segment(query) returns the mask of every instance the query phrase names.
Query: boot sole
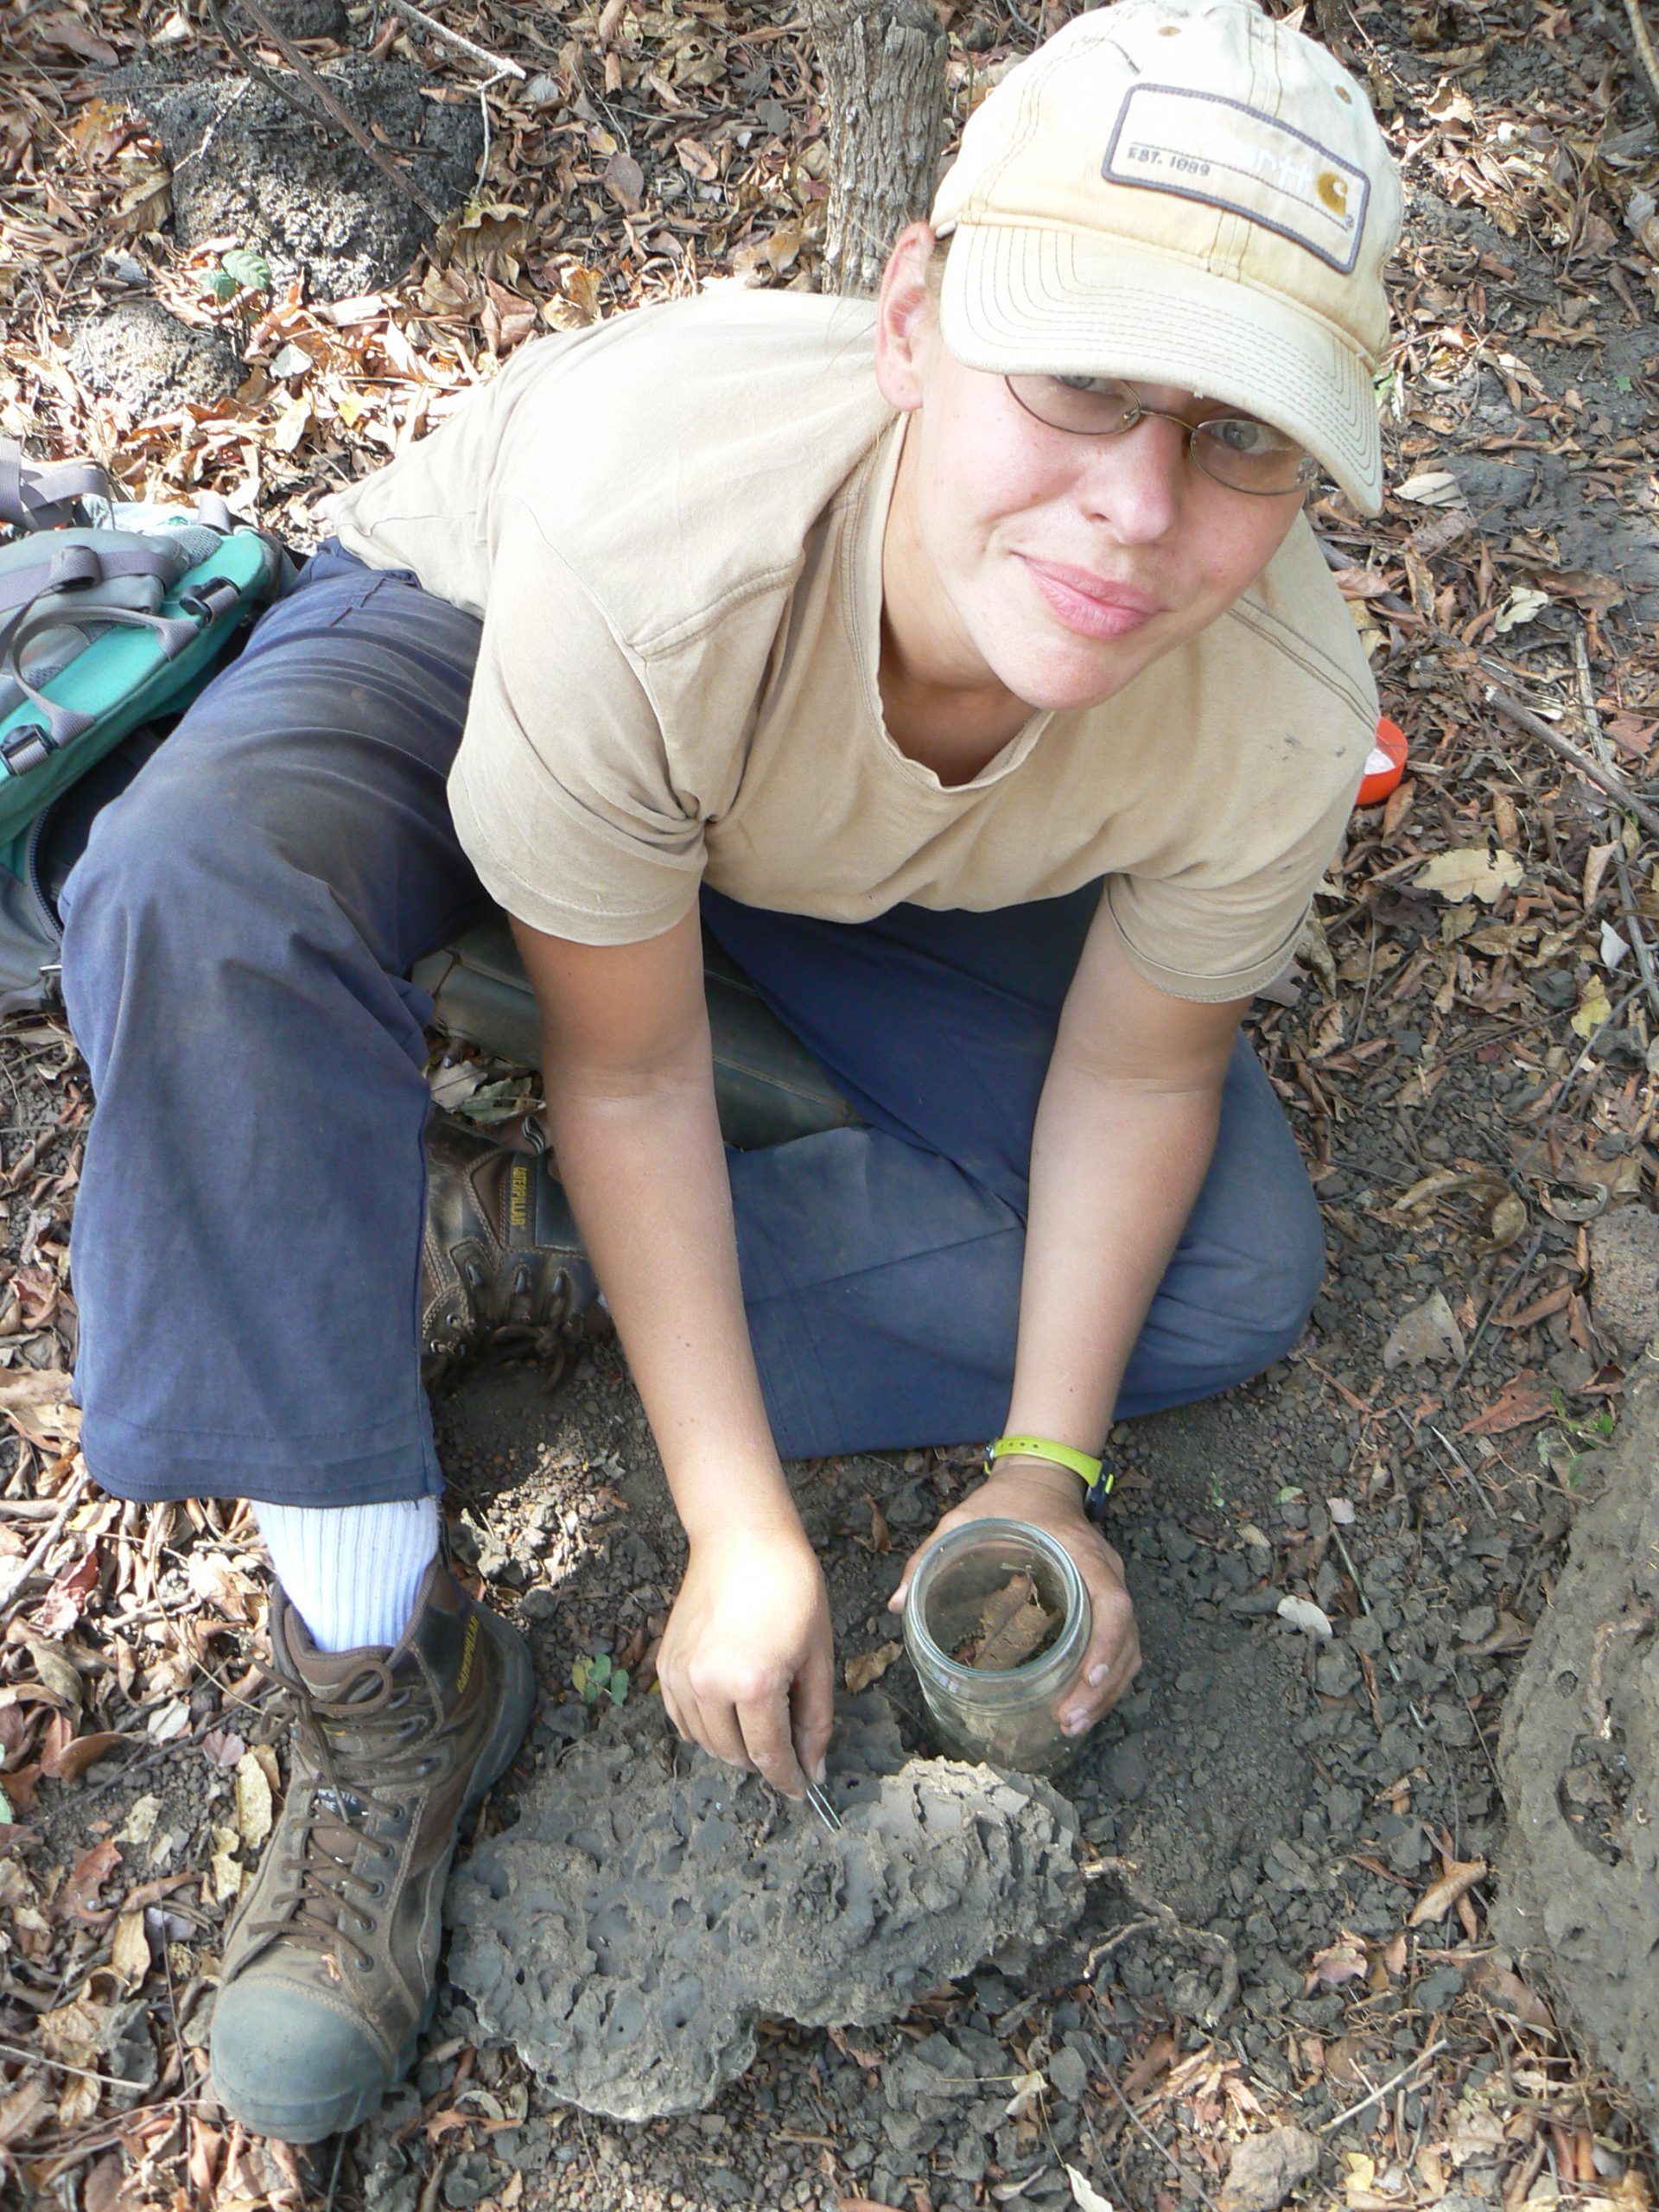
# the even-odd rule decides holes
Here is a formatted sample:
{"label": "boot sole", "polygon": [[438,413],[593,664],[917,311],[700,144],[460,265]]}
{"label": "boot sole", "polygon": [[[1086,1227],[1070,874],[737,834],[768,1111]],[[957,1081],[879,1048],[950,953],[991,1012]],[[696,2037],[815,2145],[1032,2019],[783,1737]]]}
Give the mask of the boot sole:
{"label": "boot sole", "polygon": [[[435,1980],[417,2024],[404,2041],[389,2076],[367,2083],[354,2094],[318,2103],[270,2105],[261,2110],[244,2097],[226,2105],[250,2132],[295,2145],[310,2145],[355,2129],[371,2116],[410,2071],[435,2011],[438,1993]],[[528,1643],[520,1632],[499,1616],[488,1615],[504,1674],[499,1718],[475,1767],[474,1780],[461,1807],[460,1820],[464,1821],[505,1771],[527,1732],[537,1691]]]}

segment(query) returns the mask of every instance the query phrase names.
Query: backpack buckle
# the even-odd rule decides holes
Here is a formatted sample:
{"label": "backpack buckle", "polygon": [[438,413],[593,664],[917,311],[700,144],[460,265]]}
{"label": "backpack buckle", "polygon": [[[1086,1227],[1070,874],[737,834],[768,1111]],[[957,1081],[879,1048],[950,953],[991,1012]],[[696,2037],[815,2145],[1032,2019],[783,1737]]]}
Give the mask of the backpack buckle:
{"label": "backpack buckle", "polygon": [[49,730],[43,726],[35,725],[18,728],[0,741],[0,758],[11,775],[16,777],[41,765],[57,747]]}

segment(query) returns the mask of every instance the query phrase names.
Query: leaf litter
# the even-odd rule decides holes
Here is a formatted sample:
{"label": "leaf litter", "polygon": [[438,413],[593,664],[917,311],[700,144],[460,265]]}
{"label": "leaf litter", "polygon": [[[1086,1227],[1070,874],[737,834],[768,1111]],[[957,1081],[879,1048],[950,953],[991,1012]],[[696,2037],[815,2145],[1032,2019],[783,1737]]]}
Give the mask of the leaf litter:
{"label": "leaf litter", "polygon": [[[1651,2183],[1622,2093],[1565,2042],[1547,2004],[1485,1942],[1483,1744],[1627,1378],[1611,1277],[1597,1281],[1587,1230],[1656,1200],[1659,743],[1655,453],[1659,172],[1650,105],[1613,11],[1389,3],[1306,15],[1362,75],[1413,181],[1413,215],[1393,286],[1398,340],[1382,394],[1393,490],[1374,521],[1325,496],[1312,517],[1411,758],[1395,796],[1356,815],[1294,972],[1253,1010],[1253,1039],[1305,1147],[1330,1230],[1334,1270],[1306,1351],[1249,1410],[1274,1451],[1317,1434],[1319,1462],[1247,1480],[1254,1432],[1222,1416],[1216,1504],[1129,1431],[1117,1491],[1133,1577],[1182,1579],[1185,1542],[1246,1576],[1243,1596],[1298,1624],[1319,1759],[1328,1862],[1289,1824],[1238,1897],[1183,1909],[1240,1955],[1249,2005],[1212,2040],[1169,1918],[1120,1900],[1128,1940],[1069,1988],[957,1992],[849,2057],[821,2037],[767,2044],[719,2136],[627,2151],[694,2202],[714,2145],[753,2202],[1021,2202],[1044,2170],[1078,2203],[1217,2200],[1246,2146],[1369,2101],[1326,2145],[1316,2189],[1358,2209],[1440,2200],[1644,2208]],[[303,543],[311,499],[419,435],[539,329],[572,328],[714,279],[806,286],[817,271],[830,164],[810,47],[793,11],[709,1],[460,6],[443,20],[524,72],[496,79],[409,16],[353,28],[423,72],[429,95],[482,108],[491,149],[477,189],[404,276],[347,301],[276,283],[242,239],[188,255],[169,238],[168,163],[110,72],[168,49],[213,72],[229,63],[209,34],[167,8],[11,10],[12,106],[0,123],[0,429],[44,457],[98,454],[132,495],[185,499],[207,487]],[[251,1520],[219,1503],[141,1511],[98,1494],[78,1457],[67,1240],[90,1097],[67,1032],[46,1015],[4,1024],[0,1175],[11,1232],[0,1280],[0,2190],[108,2206],[321,2204],[319,2177],[228,2128],[205,2088],[202,2038],[218,1941],[280,1793],[282,1738],[255,1663],[266,1599]],[[505,2174],[486,2154],[527,2112],[530,2087],[461,2031],[429,2047],[408,2112],[347,2159],[343,2188],[390,2204],[585,2202],[594,2158]],[[997,2040],[1009,2082],[1090,2045],[1084,2101],[946,2130],[904,2157],[883,2148],[882,2075],[927,2035]],[[234,391],[140,415],[76,376],[70,353],[79,318],[137,291],[234,346],[246,373]],[[953,111],[1071,5],[945,6]],[[534,1096],[521,1072],[448,1050],[456,1103],[504,1119]],[[599,1571],[591,1529],[617,1519],[588,1480],[542,1551]],[[1139,1816],[1126,1789],[1079,1798],[1103,1853]],[[1427,1304],[1440,1357],[1385,1363],[1389,1332]],[[1455,1628],[1439,1647],[1404,1612],[1414,1577]],[[560,1625],[552,1684],[613,1624]],[[1177,1719],[1206,1695],[1173,1644],[1162,1664]],[[526,1599],[486,1540],[476,1572],[505,1610]],[[937,1454],[938,1503],[962,1494],[972,1465]],[[659,1636],[665,1586],[614,1649]],[[863,1460],[889,1511],[903,1468]],[[1317,1505],[1335,1473],[1353,1517]]]}

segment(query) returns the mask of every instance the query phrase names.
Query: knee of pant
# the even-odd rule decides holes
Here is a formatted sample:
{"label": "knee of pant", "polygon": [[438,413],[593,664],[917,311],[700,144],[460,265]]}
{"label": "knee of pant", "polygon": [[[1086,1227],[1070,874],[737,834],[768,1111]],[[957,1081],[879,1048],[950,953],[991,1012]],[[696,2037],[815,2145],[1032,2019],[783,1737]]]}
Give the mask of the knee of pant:
{"label": "knee of pant", "polygon": [[261,944],[273,950],[271,884],[286,866],[260,828],[205,798],[200,786],[167,774],[159,760],[99,817],[60,896],[66,994],[91,972],[111,977],[142,962],[166,969],[172,952],[195,971],[210,945],[219,957],[257,957]]}
{"label": "knee of pant", "polygon": [[1301,1336],[1322,1282],[1325,1264],[1324,1233],[1318,1208],[1310,1191],[1287,1205],[1265,1247],[1253,1256],[1247,1296],[1237,1318],[1252,1338],[1255,1371],[1292,1348]]}

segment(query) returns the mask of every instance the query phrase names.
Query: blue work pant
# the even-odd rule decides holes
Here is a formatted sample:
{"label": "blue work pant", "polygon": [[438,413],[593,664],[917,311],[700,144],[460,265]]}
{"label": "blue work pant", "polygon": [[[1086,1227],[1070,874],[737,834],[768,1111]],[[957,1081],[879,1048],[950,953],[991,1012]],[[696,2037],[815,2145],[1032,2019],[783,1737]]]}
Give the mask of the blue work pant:
{"label": "blue work pant", "polygon": [[[477,911],[484,894],[452,829],[444,783],[462,726],[479,625],[397,572],[378,572],[326,548],[96,827],[65,892],[65,999],[96,1090],[72,1243],[86,1463],[105,1489],[136,1499],[218,1494],[317,1506],[415,1497],[442,1484],[417,1365],[428,998],[407,980],[411,965]],[[1062,1002],[1095,904],[1093,891],[985,914],[903,908],[854,926],[760,912],[705,893],[707,923],[867,1122],[729,1159],[744,1294],[768,1413],[785,1456],[982,1439],[1002,1425],[1012,1374],[1032,1125]],[[1258,1371],[1297,1338],[1318,1285],[1324,1247],[1308,1179],[1268,1082],[1242,1040],[1230,1069],[1215,1160],[1130,1361],[1117,1410],[1125,1416],[1213,1394]]]}

